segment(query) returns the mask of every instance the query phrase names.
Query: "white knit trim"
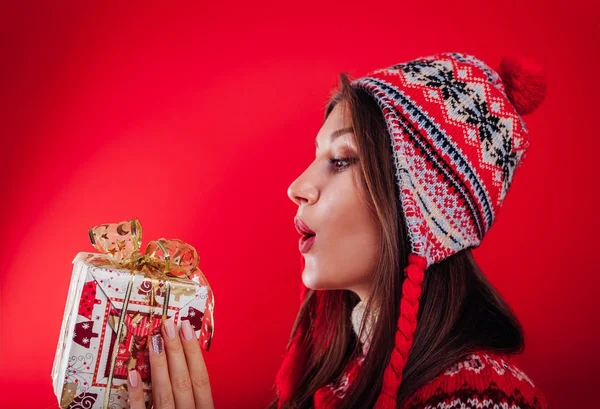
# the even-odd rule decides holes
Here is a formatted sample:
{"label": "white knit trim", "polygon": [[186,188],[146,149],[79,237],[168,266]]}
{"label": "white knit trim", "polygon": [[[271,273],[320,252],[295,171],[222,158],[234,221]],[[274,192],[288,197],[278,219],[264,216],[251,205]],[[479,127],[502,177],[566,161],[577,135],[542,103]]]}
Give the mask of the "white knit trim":
{"label": "white knit trim", "polygon": [[360,331],[360,327],[362,323],[365,318],[365,302],[362,300],[356,304],[356,305],[353,309],[351,315],[352,326],[354,331],[356,335],[363,347],[363,353],[366,353],[371,342],[372,334],[374,326],[373,325],[377,317],[371,317],[366,320],[364,330],[361,337]]}

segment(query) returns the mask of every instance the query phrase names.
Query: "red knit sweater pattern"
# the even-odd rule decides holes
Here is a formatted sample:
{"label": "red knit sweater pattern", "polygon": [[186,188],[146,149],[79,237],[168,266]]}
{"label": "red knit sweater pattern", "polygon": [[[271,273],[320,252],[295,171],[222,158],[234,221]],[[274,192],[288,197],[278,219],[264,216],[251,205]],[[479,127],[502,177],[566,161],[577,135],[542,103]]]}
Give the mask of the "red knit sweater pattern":
{"label": "red knit sweater pattern", "polygon": [[[483,351],[478,351],[455,363],[431,381],[417,389],[407,400],[402,409],[479,409],[483,408],[524,409],[549,409],[546,398],[529,377],[515,365],[510,356]],[[340,379],[319,389],[314,396],[314,409],[336,408],[345,395],[349,386],[356,377],[365,356],[361,355],[349,361]]]}

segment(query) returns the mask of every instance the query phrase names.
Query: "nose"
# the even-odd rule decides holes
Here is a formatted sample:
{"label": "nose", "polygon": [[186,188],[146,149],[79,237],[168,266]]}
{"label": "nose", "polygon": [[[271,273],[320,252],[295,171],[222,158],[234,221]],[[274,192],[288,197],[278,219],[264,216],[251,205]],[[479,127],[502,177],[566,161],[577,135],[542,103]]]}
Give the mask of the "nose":
{"label": "nose", "polygon": [[309,181],[306,177],[306,173],[305,173],[299,177],[291,183],[287,190],[288,197],[295,203],[299,206],[306,204],[311,204],[315,203],[318,198],[318,191],[314,184]]}

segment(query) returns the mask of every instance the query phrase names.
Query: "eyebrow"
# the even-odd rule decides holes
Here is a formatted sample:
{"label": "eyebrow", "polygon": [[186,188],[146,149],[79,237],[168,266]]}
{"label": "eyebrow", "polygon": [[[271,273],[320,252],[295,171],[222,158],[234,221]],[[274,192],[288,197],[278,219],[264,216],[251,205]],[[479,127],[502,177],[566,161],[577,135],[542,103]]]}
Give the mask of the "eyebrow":
{"label": "eyebrow", "polygon": [[[344,134],[353,132],[354,131],[352,127],[348,127],[350,128],[343,128],[333,131],[330,135],[330,143],[332,142],[338,137]],[[318,148],[318,144],[316,138],[314,143],[317,148]]]}

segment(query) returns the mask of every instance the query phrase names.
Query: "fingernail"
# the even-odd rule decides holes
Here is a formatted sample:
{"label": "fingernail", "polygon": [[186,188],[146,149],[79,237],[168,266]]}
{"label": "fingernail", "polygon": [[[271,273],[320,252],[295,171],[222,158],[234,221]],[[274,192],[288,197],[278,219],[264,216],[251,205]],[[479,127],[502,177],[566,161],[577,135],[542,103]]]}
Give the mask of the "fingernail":
{"label": "fingernail", "polygon": [[162,339],[161,334],[156,334],[152,336],[152,343],[153,349],[155,353],[160,354],[162,351]]}
{"label": "fingernail", "polygon": [[190,320],[184,320],[182,323],[182,329],[184,337],[186,340],[190,340],[192,339],[194,335],[193,330],[189,321]]}
{"label": "fingernail", "polygon": [[175,329],[173,321],[170,319],[168,319],[164,321],[164,324],[167,336],[170,339],[174,339],[175,337]]}
{"label": "fingernail", "polygon": [[138,378],[137,371],[135,370],[130,370],[128,376],[129,382],[131,387],[137,387],[138,383]]}

